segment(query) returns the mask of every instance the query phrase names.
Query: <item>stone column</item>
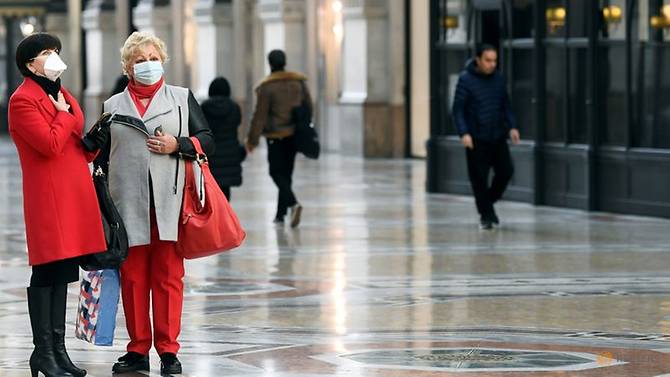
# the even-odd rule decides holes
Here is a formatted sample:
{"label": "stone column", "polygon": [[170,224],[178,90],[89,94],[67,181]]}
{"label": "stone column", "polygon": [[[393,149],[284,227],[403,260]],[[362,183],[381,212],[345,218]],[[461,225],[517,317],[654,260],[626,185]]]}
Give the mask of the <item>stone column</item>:
{"label": "stone column", "polygon": [[[319,74],[319,64],[321,56],[318,46],[319,42],[319,31],[318,27],[319,17],[319,5],[317,1],[307,1],[305,5],[305,69],[304,73],[308,78],[307,84],[315,106],[313,119],[319,119],[322,108],[321,103],[322,103],[320,89],[321,76]],[[315,126],[318,132],[322,135],[322,126],[319,122],[315,121]]]}
{"label": "stone column", "polygon": [[232,76],[229,80],[231,84],[232,97],[241,108],[242,120],[238,133],[239,140],[244,141],[248,128],[250,113],[254,98],[252,89],[253,81],[253,75],[254,23],[252,17],[255,14],[253,10],[256,0],[232,0],[233,26],[233,37],[234,41],[233,58],[233,72]]}
{"label": "stone column", "polygon": [[[161,0],[141,0],[133,11],[133,21],[138,31],[144,31],[151,32],[164,41],[168,49],[168,55],[173,57],[181,53],[173,49],[173,34],[171,31],[173,21],[172,16],[172,10],[167,1]],[[175,65],[179,59],[173,62],[171,58],[164,66],[166,75],[167,82],[178,85],[181,81],[180,77],[175,81],[174,74],[182,71],[175,69]]]}
{"label": "stone column", "polygon": [[251,53],[253,46],[253,24],[251,18],[253,4],[248,0],[232,0],[233,28],[233,42],[234,48],[232,54],[234,63],[232,67],[233,71],[231,83],[233,98],[239,101],[243,101],[247,99],[249,77],[253,69],[253,64],[249,64]]}
{"label": "stone column", "polygon": [[[50,9],[45,18],[45,30],[50,33],[58,37],[63,45],[63,50],[60,55],[64,62],[68,65],[69,69],[62,75],[62,85],[69,89],[75,85],[75,76],[81,72],[78,59],[68,45],[70,40],[70,29],[68,25],[67,7],[59,8]],[[80,94],[80,93],[72,92],[78,99]]]}
{"label": "stone column", "polygon": [[[273,49],[281,49],[285,51],[287,56],[287,70],[292,70],[301,72],[305,72],[306,66],[306,55],[305,44],[306,40],[305,15],[305,0],[258,0],[258,12],[263,23],[264,57]],[[269,68],[266,63],[265,73],[269,73]]]}
{"label": "stone column", "polygon": [[391,44],[403,43],[404,37],[390,36],[391,30],[389,18],[389,6],[396,6],[384,0],[345,0],[343,11],[343,41],[341,57],[341,77],[342,93],[340,99],[340,124],[346,124],[350,132],[341,132],[341,151],[348,154],[370,157],[395,157],[393,145],[397,144],[396,138],[397,132],[396,120],[391,110],[392,89],[397,87],[397,78],[393,76],[398,74],[397,66],[390,61],[396,58],[397,54],[392,53]]}
{"label": "stone column", "polygon": [[235,55],[236,44],[233,23],[233,5],[231,1],[199,0],[194,11],[196,21],[198,29],[197,48],[197,58],[194,62],[197,66],[197,80],[194,86],[195,95],[199,100],[207,97],[210,83],[216,76],[225,76],[231,83],[231,87],[236,88],[235,64],[238,60]]}
{"label": "stone column", "polygon": [[411,40],[411,103],[411,156],[416,157],[427,157],[426,143],[430,136],[430,42],[430,24],[424,20],[430,20],[430,4],[426,2],[411,2]]}
{"label": "stone column", "polygon": [[171,69],[171,74],[168,79],[173,85],[188,86],[185,75],[185,65],[186,63],[184,47],[184,26],[185,22],[184,5],[184,0],[170,0],[170,20],[171,42],[167,45],[170,56],[170,60],[169,64]]}
{"label": "stone column", "polygon": [[[68,44],[68,48],[70,51],[70,56],[74,64],[76,59],[78,65],[82,54],[82,36],[81,32],[82,28],[82,19],[81,0],[67,0],[68,10],[68,27],[70,31],[68,40],[64,40],[63,42]],[[83,78],[80,70],[78,70],[78,74],[72,75],[69,89],[78,98],[80,98],[83,90],[82,84]]]}
{"label": "stone column", "polygon": [[131,13],[131,5],[129,0],[115,0],[115,19],[117,35],[117,40],[118,48],[120,49],[127,38],[131,29],[131,23],[130,19]]}
{"label": "stone column", "polygon": [[83,14],[83,27],[86,33],[86,47],[87,85],[84,98],[84,112],[87,120],[86,124],[90,125],[100,114],[103,102],[108,98],[117,79],[122,73],[122,68],[120,62],[120,47],[118,43],[115,24],[115,12],[113,0],[98,0],[90,2]]}
{"label": "stone column", "polygon": [[388,47],[386,52],[389,74],[388,101],[390,116],[387,129],[381,129],[376,131],[385,133],[389,135],[388,143],[382,151],[385,157],[404,158],[409,151],[406,142],[407,137],[406,130],[405,106],[407,97],[405,92],[407,82],[405,70],[407,64],[405,60],[406,49],[405,20],[407,10],[403,1],[395,1],[389,3],[389,32]]}
{"label": "stone column", "polygon": [[318,93],[317,79],[319,75],[319,51],[318,47],[319,39],[318,19],[319,5],[317,1],[307,1],[304,8],[305,40],[305,70],[304,72],[309,79],[308,85],[311,93],[316,97]]}

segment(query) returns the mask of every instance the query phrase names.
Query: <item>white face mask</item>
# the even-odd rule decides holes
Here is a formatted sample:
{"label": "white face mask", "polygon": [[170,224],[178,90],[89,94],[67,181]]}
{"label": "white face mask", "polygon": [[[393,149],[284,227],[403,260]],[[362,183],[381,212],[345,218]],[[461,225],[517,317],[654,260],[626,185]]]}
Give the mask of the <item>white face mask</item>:
{"label": "white face mask", "polygon": [[67,66],[61,59],[58,53],[52,52],[47,58],[44,63],[44,73],[46,77],[50,80],[55,82],[62,74],[67,68]]}
{"label": "white face mask", "polygon": [[148,61],[140,63],[133,65],[134,79],[139,82],[145,85],[152,85],[159,81],[163,75],[164,72],[162,64],[160,61]]}

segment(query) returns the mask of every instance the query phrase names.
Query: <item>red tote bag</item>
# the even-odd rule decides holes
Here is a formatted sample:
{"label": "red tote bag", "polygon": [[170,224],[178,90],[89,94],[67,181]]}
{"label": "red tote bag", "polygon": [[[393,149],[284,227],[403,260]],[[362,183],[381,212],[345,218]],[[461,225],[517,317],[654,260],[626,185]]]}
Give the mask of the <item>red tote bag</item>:
{"label": "red tote bag", "polygon": [[[193,137],[191,139],[198,155],[196,161],[201,169],[202,177],[196,177],[192,163],[186,161],[184,193],[178,238],[176,246],[177,253],[187,259],[201,258],[229,250],[240,246],[246,235],[241,226],[238,218],[209,170],[207,159],[197,138]],[[196,179],[203,179],[200,191]],[[204,205],[201,199],[204,195]]]}

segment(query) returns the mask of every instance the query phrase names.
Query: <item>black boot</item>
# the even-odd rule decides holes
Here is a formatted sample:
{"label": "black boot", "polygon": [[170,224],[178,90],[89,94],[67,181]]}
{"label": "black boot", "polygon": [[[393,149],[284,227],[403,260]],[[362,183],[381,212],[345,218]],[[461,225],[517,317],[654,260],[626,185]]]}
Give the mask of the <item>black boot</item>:
{"label": "black boot", "polygon": [[32,377],[37,377],[40,371],[47,377],[73,377],[73,375],[62,369],[57,362],[53,350],[53,339],[51,317],[51,301],[52,287],[30,287],[27,289],[28,297],[28,305],[34,344],[35,348],[30,358],[29,363]]}
{"label": "black boot", "polygon": [[53,286],[51,307],[52,309],[52,315],[51,317],[53,333],[53,347],[55,358],[59,366],[76,377],[85,377],[88,371],[76,367],[72,362],[67,352],[65,345],[65,324],[66,314],[67,292],[67,284]]}

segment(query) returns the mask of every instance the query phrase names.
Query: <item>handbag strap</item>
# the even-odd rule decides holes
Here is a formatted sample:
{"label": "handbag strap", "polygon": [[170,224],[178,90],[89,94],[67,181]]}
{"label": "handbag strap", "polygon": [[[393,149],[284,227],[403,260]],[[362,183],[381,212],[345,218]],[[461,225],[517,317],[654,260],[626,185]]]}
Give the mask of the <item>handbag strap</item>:
{"label": "handbag strap", "polygon": [[[204,162],[206,165],[207,161],[208,163],[206,154],[204,152],[200,142],[194,135],[188,139],[190,139],[196,151],[196,162],[202,167]],[[201,170],[199,179],[200,183],[199,194],[199,200],[202,200],[204,192],[203,193],[204,187],[204,176]],[[192,167],[187,164],[187,175],[190,169],[191,174],[192,172]],[[195,177],[192,178],[196,179]]]}
{"label": "handbag strap", "polygon": [[199,140],[197,137],[193,136],[190,139],[193,145],[199,160],[201,159],[205,161],[207,161],[207,157],[203,149]]}

